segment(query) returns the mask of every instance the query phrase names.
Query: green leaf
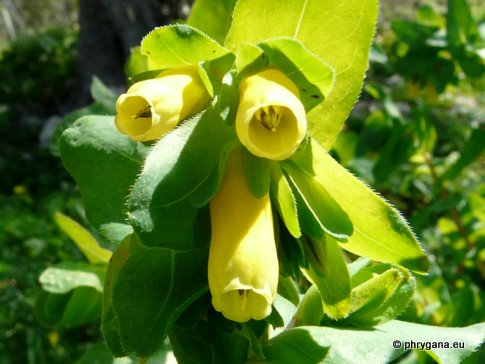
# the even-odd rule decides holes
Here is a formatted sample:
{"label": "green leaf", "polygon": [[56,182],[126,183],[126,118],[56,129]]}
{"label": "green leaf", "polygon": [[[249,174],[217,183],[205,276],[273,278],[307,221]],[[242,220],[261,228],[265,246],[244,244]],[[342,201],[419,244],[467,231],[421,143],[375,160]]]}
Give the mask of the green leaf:
{"label": "green leaf", "polygon": [[351,290],[350,279],[348,269],[337,241],[336,241],[328,235],[323,244],[324,252],[323,257],[325,260],[322,264],[327,267],[327,275],[323,277],[315,271],[310,264],[310,269],[303,271],[318,288],[323,301],[323,310],[331,319],[340,319],[345,317],[349,314],[351,307]]}
{"label": "green leaf", "polygon": [[[446,349],[430,348],[428,353],[443,363],[457,364],[479,347],[485,336],[485,324],[478,324],[462,328],[442,328],[398,321],[392,321],[367,331],[342,328],[318,327],[300,327],[288,330],[270,340],[263,348],[268,361],[284,364],[299,363],[303,364],[326,363],[367,363],[382,364],[390,362],[404,353],[404,345],[414,342],[433,344],[442,342],[452,346],[453,342],[464,343],[465,349]],[[395,349],[392,345],[402,345],[401,349]]]}
{"label": "green leaf", "polygon": [[160,348],[173,324],[184,310],[194,301],[208,291],[207,282],[207,270],[208,248],[180,252],[164,248],[148,248],[140,244],[134,234],[125,240],[118,251],[114,253],[113,259],[108,268],[105,287],[105,298],[103,314],[103,331],[107,342],[111,350],[118,354],[122,351],[142,357],[147,357]]}
{"label": "green leaf", "polygon": [[111,115],[116,113],[115,109],[115,105],[117,97],[105,84],[103,84],[101,80],[97,77],[93,76],[92,82],[90,87],[91,95],[95,102],[101,104]]}
{"label": "green leaf", "polygon": [[287,229],[293,237],[298,238],[301,236],[300,223],[299,225],[296,202],[290,186],[287,180],[284,176],[278,164],[272,163],[270,166],[270,175],[271,179],[270,182],[271,186],[270,191],[272,200],[275,204],[280,216],[283,220]]}
{"label": "green leaf", "polygon": [[239,0],[235,7],[232,25],[225,43],[229,49],[236,50],[242,42],[257,44],[267,39],[279,37],[289,37],[301,41],[306,48],[331,66],[335,71],[336,77],[334,87],[326,99],[308,114],[308,118],[310,135],[319,141],[325,148],[329,149],[336,137],[355,102],[359,94],[367,65],[368,54],[373,36],[377,14],[377,0],[351,0],[343,2],[339,0],[320,1],[316,0],[285,0],[274,2],[263,0]]}
{"label": "green leaf", "polygon": [[110,250],[100,247],[98,243],[91,233],[75,221],[67,216],[57,211],[55,215],[55,220],[58,225],[75,243],[90,263],[96,264],[101,263],[107,264],[112,254]]}
{"label": "green leaf", "polygon": [[[347,240],[352,233],[353,229],[352,224],[347,214],[325,188],[318,180],[308,175],[297,167],[294,163],[288,161],[283,164],[284,171],[288,172],[287,176],[291,187],[297,198],[297,204],[299,211],[299,220],[303,230],[313,238],[318,240],[323,237],[324,232],[339,240]],[[311,224],[311,228],[306,231],[305,227],[310,226],[307,224]]]}
{"label": "green leaf", "polygon": [[102,294],[91,287],[85,287],[81,286],[66,294],[56,294],[44,291],[41,294],[37,299],[35,310],[35,314],[38,321],[43,325],[50,327],[54,327],[58,329],[69,328],[82,325],[98,319],[101,313],[101,308]]}
{"label": "green leaf", "polygon": [[63,133],[61,140],[61,153],[63,162],[66,168],[78,184],[85,207],[87,217],[102,236],[115,246],[127,235],[132,232],[132,228],[126,223],[125,206],[125,199],[135,179],[139,172],[148,148],[141,143],[134,141],[128,137],[121,134],[115,127],[113,117],[97,116],[87,116],[80,119],[70,128]]}
{"label": "green leaf", "polygon": [[443,184],[444,181],[456,179],[464,168],[465,168],[472,163],[477,160],[485,149],[485,143],[483,142],[485,139],[485,129],[479,128],[475,128],[477,129],[472,129],[472,133],[461,150],[461,154],[457,161],[449,167],[441,177],[440,180]]}
{"label": "green leaf", "polygon": [[[349,216],[354,228],[354,232],[347,241],[340,246],[352,253],[370,258],[379,261],[399,264],[409,269],[422,273],[426,272],[429,263],[415,236],[399,212],[331,158],[318,143],[314,142],[307,148],[306,155],[296,155],[294,158],[297,164],[303,168],[309,173],[313,173],[315,178],[335,200]],[[311,166],[308,161],[312,160]]]}
{"label": "green leaf", "polygon": [[50,149],[54,156],[61,156],[60,145],[60,140],[63,132],[74,124],[74,122],[84,116],[93,115],[112,115],[113,113],[104,105],[100,103],[93,103],[93,104],[73,111],[69,114],[65,115],[59,124],[54,131],[50,143]]}
{"label": "green leaf", "polygon": [[230,52],[228,50],[199,30],[187,25],[181,24],[176,24],[157,28],[150,32],[143,40],[141,44],[141,53],[148,58],[148,70],[176,68],[184,67],[197,64],[200,62],[215,59],[225,55]]}
{"label": "green leaf", "polygon": [[204,186],[204,192],[211,196],[217,191],[213,188],[218,188],[218,184],[205,184],[219,166],[219,160],[224,152],[224,148],[234,137],[234,132],[220,118],[215,109],[211,108],[189,120],[158,141],[148,154],[142,171],[132,188],[127,203],[130,221],[134,228],[138,232],[143,243],[149,245],[162,245],[177,249],[185,249],[190,246],[193,239],[192,232],[197,212],[196,208],[192,205],[189,197],[200,187]]}
{"label": "green leaf", "polygon": [[448,0],[448,10],[446,19],[447,37],[448,43],[452,46],[466,45],[468,43],[472,44],[480,38],[477,25],[474,20],[469,6],[466,0]]}
{"label": "green leaf", "polygon": [[222,44],[225,39],[231,23],[233,10],[236,0],[196,0],[192,6],[190,14],[187,20],[187,24],[202,31],[217,41]]}
{"label": "green leaf", "polygon": [[374,326],[391,320],[395,318],[407,307],[411,300],[415,289],[415,281],[408,271],[402,268],[385,265],[360,270],[356,275],[352,277],[352,280],[359,280],[361,276],[368,276],[366,281],[360,284],[352,290],[352,311],[346,321],[359,326]]}
{"label": "green leaf", "polygon": [[256,157],[245,148],[242,148],[242,162],[245,176],[248,187],[251,193],[257,198],[261,198],[269,192],[270,182],[269,166],[270,162],[268,159]]}
{"label": "green leaf", "polygon": [[40,275],[39,280],[44,290],[43,294],[38,298],[35,309],[38,320],[43,324],[47,326],[61,328],[67,328],[77,326],[97,319],[101,313],[101,301],[106,268],[93,266],[86,263],[68,262],[63,262],[47,269]]}
{"label": "green leaf", "polygon": [[93,288],[99,292],[103,292],[103,285],[106,268],[102,267],[96,267],[86,263],[78,262],[62,262],[46,269],[39,277],[39,281],[41,284],[43,289],[49,292],[59,294],[63,294],[73,290],[79,287],[89,287]]}
{"label": "green leaf", "polygon": [[297,311],[294,316],[294,322],[295,326],[311,325],[312,326],[320,326],[321,321],[324,316],[324,312],[322,298],[319,288],[315,285],[312,285],[305,293],[302,298],[300,303],[297,308]]}
{"label": "green leaf", "polygon": [[292,38],[281,38],[268,40],[258,44],[258,45],[269,58],[269,63],[284,71],[287,76],[298,86],[301,100],[307,112],[312,109],[324,100],[330,92],[334,84],[335,76],[334,70],[317,56],[306,49],[302,43]]}

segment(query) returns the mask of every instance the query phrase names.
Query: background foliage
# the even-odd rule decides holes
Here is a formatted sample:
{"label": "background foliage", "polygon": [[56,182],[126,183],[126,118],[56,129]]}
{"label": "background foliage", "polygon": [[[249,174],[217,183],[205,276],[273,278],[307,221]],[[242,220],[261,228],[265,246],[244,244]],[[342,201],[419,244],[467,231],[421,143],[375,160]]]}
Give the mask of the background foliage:
{"label": "background foliage", "polygon": [[[432,268],[428,276],[417,276],[417,293],[401,320],[444,326],[464,326],[485,321],[484,295],[485,277],[485,159],[483,153],[485,137],[485,70],[483,54],[485,34],[485,10],[481,1],[469,1],[471,11],[449,8],[445,1],[435,1],[432,5],[398,6],[391,1],[382,2],[380,29],[373,48],[365,89],[332,150],[333,156],[343,165],[375,188],[408,218],[432,260]],[[59,17],[58,9],[37,17],[31,1],[18,2],[16,10],[24,20],[16,22],[16,38],[4,31],[0,61],[0,208],[0,363],[46,363],[89,362],[90,358],[110,357],[100,342],[99,319],[74,327],[43,327],[34,316],[34,307],[43,295],[38,279],[42,271],[56,263],[86,261],[80,250],[56,225],[53,214],[59,210],[88,227],[77,190],[60,163],[50,152],[56,153],[56,143],[49,149],[54,115],[62,113],[69,95],[74,95],[77,31],[74,22],[65,19],[76,19],[77,4],[64,2],[68,17]],[[94,103],[78,113],[108,114],[114,95],[97,83],[92,87]],[[402,361],[422,363],[431,360],[422,352],[413,351]],[[186,317],[179,325],[178,337],[187,335],[190,319]],[[483,362],[484,352],[477,352],[467,359],[471,363]],[[72,27],[49,29],[45,26],[53,20]],[[172,345],[178,345],[174,335]],[[453,1],[454,6],[465,2]]]}

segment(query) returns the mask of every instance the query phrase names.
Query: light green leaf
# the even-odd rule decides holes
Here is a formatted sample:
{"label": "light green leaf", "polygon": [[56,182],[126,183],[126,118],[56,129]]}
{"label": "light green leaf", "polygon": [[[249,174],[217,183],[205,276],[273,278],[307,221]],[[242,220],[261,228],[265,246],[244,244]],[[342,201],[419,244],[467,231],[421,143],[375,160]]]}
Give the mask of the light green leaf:
{"label": "light green leaf", "polygon": [[177,68],[198,64],[200,62],[215,59],[229,53],[229,51],[200,31],[190,26],[182,24],[176,24],[157,28],[150,32],[143,40],[141,44],[141,54],[148,57],[148,69],[151,70]]}
{"label": "light green leaf", "polygon": [[334,84],[335,74],[334,70],[317,56],[313,54],[300,42],[293,38],[280,38],[276,39],[271,39],[258,44],[258,45],[268,57],[270,64],[282,69],[289,78],[298,86],[300,93],[300,98],[307,112],[323,101],[329,94]]}
{"label": "light green leaf", "polygon": [[[263,348],[268,361],[284,364],[298,363],[303,364],[326,363],[332,364],[337,363],[364,363],[385,364],[405,353],[404,344],[414,342],[428,343],[447,342],[450,346],[454,342],[464,343],[465,349],[444,349],[430,348],[429,354],[439,359],[441,363],[452,364],[459,363],[480,346],[485,336],[485,324],[478,324],[462,328],[442,328],[398,321],[392,321],[367,331],[342,328],[318,327],[301,327],[288,330],[270,340]],[[396,350],[393,346],[394,343],[402,344],[401,348]]]}
{"label": "light green leaf", "polygon": [[41,284],[43,289],[51,293],[62,294],[66,293],[78,287],[91,287],[99,292],[103,292],[103,285],[106,268],[93,266],[87,263],[79,262],[62,262],[46,269],[39,277],[39,281]]}
{"label": "light green leaf", "polygon": [[[326,189],[319,181],[301,170],[291,161],[286,161],[283,165],[283,169],[288,173],[287,178],[297,199],[297,205],[299,212],[299,220],[303,230],[313,238],[318,240],[323,237],[324,232],[339,240],[347,240],[352,233],[353,229],[352,224],[347,214]],[[311,229],[304,230],[311,223]]]}
{"label": "light green leaf", "polygon": [[367,65],[367,61],[376,21],[378,4],[376,0],[350,0],[343,2],[339,0],[285,0],[274,2],[263,0],[239,0],[235,7],[232,25],[225,43],[229,49],[236,50],[242,42],[257,44],[267,39],[279,37],[290,37],[301,41],[309,50],[331,66],[336,72],[335,86],[326,99],[308,114],[310,135],[316,139],[328,150],[331,146],[355,102],[359,94]]}
{"label": "light green leaf", "polygon": [[113,117],[99,116],[85,116],[64,132],[61,139],[61,153],[63,162],[66,168],[78,184],[85,207],[87,217],[102,236],[115,246],[127,235],[132,232],[132,228],[126,223],[125,206],[125,198],[141,168],[142,163],[148,147],[121,134],[115,127]]}
{"label": "light green leaf", "polygon": [[270,189],[272,200],[275,204],[280,215],[288,230],[293,237],[298,238],[301,236],[301,232],[297,212],[296,201],[290,186],[287,180],[284,176],[278,164],[275,163],[270,165],[271,188]]}
{"label": "light green leaf", "polygon": [[[310,173],[315,173],[314,177],[346,212],[352,221],[354,232],[347,242],[341,244],[341,247],[355,254],[368,257],[374,260],[390,263],[395,263],[415,271],[425,273],[429,264],[426,256],[408,225],[398,211],[350,173],[329,156],[318,143],[314,142],[307,148],[306,155],[295,156],[296,163],[306,169]],[[313,162],[309,165],[310,157]]]}
{"label": "light green leaf", "polygon": [[190,304],[207,292],[207,269],[208,249],[187,250],[182,252],[164,248],[148,248],[140,244],[135,237],[131,235],[120,247],[120,251],[115,252],[107,274],[105,289],[105,297],[103,319],[103,330],[107,343],[116,353],[125,352],[143,357],[147,357],[160,348],[173,324],[180,315]]}
{"label": "light green leaf", "polygon": [[222,44],[225,39],[231,23],[233,10],[236,0],[196,0],[192,6],[190,14],[187,20],[187,24],[202,31],[217,41]]}
{"label": "light green leaf", "polygon": [[318,288],[323,301],[323,310],[331,319],[340,319],[345,317],[349,314],[351,307],[351,290],[350,279],[348,269],[337,241],[336,241],[328,235],[323,243],[323,248],[324,252],[323,257],[325,260],[322,264],[327,267],[327,274],[324,278],[314,270],[312,266],[307,270],[303,271]]}
{"label": "light green leaf", "polygon": [[107,264],[112,254],[110,250],[100,247],[98,243],[91,233],[75,221],[67,216],[57,211],[55,215],[55,220],[58,225],[74,242],[88,260],[90,262],[94,264],[102,263]]}
{"label": "light green leaf", "polygon": [[294,316],[294,322],[295,326],[311,325],[312,326],[320,326],[321,321],[324,316],[324,311],[323,306],[322,297],[318,288],[316,285],[312,285],[305,293],[302,298],[300,303],[297,308],[297,311]]}
{"label": "light green leaf", "polygon": [[414,293],[415,285],[415,280],[408,271],[397,266],[382,265],[363,269],[353,276],[352,280],[359,280],[363,276],[367,276],[367,280],[360,284],[352,290],[352,312],[345,320],[358,326],[374,326],[386,322],[395,318],[407,307],[411,300]]}

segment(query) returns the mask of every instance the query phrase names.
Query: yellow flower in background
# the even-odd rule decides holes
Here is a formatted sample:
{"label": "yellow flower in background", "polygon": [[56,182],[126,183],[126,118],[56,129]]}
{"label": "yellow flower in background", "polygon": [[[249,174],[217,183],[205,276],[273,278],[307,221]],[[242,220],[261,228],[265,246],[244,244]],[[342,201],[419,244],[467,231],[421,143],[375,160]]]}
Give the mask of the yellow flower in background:
{"label": "yellow flower in background", "polygon": [[243,79],[240,85],[240,101],[236,118],[236,129],[238,137],[242,144],[253,154],[260,157],[276,160],[282,160],[291,156],[296,150],[306,135],[307,125],[305,110],[299,98],[299,91],[292,81],[280,71],[275,69],[268,69]]}
{"label": "yellow flower in background", "polygon": [[271,313],[271,306],[276,296],[279,271],[274,232],[272,211],[269,194],[259,199],[255,198],[248,189],[242,165],[241,148],[236,148],[228,159],[221,188],[210,204],[212,235],[208,266],[208,279],[214,308],[223,314],[228,319],[239,322],[245,322],[251,319],[263,319]]}
{"label": "yellow flower in background", "polygon": [[115,122],[119,131],[138,141],[146,141],[158,139],[171,130],[182,120],[199,112],[210,97],[197,71],[197,66],[187,68],[164,71],[156,78],[137,82],[118,98],[116,105],[116,113]]}

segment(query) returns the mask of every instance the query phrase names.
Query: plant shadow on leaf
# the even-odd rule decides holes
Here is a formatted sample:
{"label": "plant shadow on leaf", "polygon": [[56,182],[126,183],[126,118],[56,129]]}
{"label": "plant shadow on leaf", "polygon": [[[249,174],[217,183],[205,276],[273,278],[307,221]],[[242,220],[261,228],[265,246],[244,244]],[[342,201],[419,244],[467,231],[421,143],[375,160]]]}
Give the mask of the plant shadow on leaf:
{"label": "plant shadow on leaf", "polygon": [[279,336],[272,339],[267,345],[263,347],[264,352],[268,361],[281,364],[292,364],[296,363],[303,364],[312,364],[322,362],[326,356],[330,349],[330,346],[323,346],[314,340],[308,331],[301,329],[292,329]]}

